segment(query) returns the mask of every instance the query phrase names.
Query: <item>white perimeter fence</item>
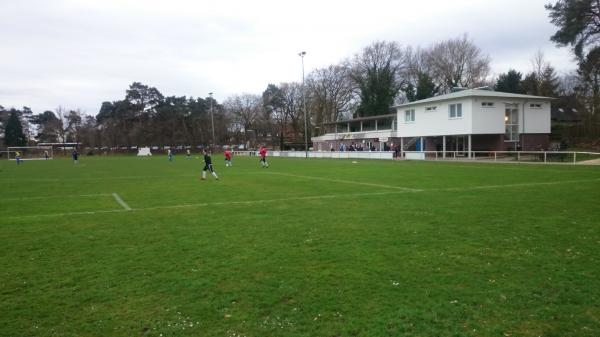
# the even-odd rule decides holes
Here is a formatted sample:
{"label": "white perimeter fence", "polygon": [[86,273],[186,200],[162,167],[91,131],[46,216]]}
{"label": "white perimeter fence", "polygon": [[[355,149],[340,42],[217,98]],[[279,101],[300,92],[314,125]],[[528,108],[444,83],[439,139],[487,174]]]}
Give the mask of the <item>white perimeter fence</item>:
{"label": "white perimeter fence", "polygon": [[[445,153],[441,151],[405,151],[396,157],[394,151],[348,151],[344,152],[332,151],[308,151],[308,158],[345,159],[372,159],[389,160],[398,159],[417,160],[460,161],[495,162],[526,162],[549,163],[583,163],[595,161],[600,165],[600,153],[594,152],[542,151],[471,151],[469,156],[469,151],[446,151]],[[270,151],[267,156],[276,157],[305,158],[307,154],[303,151]],[[258,156],[257,151],[234,151],[234,155],[241,156]]]}
{"label": "white perimeter fence", "polygon": [[[342,159],[379,159],[390,160],[394,159],[394,151],[388,151],[357,152],[353,151],[347,152],[327,151],[308,151],[308,158]],[[269,151],[267,156],[276,157],[306,158],[306,153],[303,151]],[[246,156],[256,156],[259,154],[255,151],[234,151],[233,155]]]}

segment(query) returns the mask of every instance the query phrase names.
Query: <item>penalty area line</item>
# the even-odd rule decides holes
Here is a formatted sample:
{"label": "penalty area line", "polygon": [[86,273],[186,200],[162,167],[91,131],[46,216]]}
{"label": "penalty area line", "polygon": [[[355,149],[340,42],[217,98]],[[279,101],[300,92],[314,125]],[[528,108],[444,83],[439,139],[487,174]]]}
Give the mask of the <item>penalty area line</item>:
{"label": "penalty area line", "polygon": [[6,198],[0,199],[0,201],[20,201],[35,200],[52,199],[75,198],[91,197],[91,198],[95,197],[104,196],[109,196],[112,194],[104,193],[99,193],[97,194],[90,194],[70,195],[66,195],[44,196],[38,196],[28,197],[26,196],[22,197]]}
{"label": "penalty area line", "polygon": [[360,197],[379,196],[408,193],[415,193],[420,191],[401,190],[399,191],[373,192],[367,193],[359,193],[337,194],[325,195],[292,197],[288,198],[265,199],[238,201],[203,203],[189,204],[171,205],[151,207],[133,209],[133,211],[159,210],[160,209],[189,208],[201,207],[220,206],[249,205],[267,203],[276,203],[288,201],[317,200],[324,199],[347,198]]}
{"label": "penalty area line", "polygon": [[126,211],[130,211],[133,209],[126,203],[125,203],[123,199],[116,193],[112,193],[112,195],[118,204],[119,203]]}
{"label": "penalty area line", "polygon": [[123,209],[117,209],[115,210],[108,210],[86,211],[75,212],[61,213],[39,214],[16,216],[7,217],[10,219],[25,219],[29,218],[48,217],[61,217],[65,216],[84,215],[92,215],[106,213],[116,213],[127,212]]}
{"label": "penalty area line", "polygon": [[367,186],[384,188],[393,189],[410,192],[422,192],[422,189],[418,189],[399,186],[380,184],[361,182],[347,180],[326,178],[322,177],[309,176],[290,174],[283,173],[277,172],[269,172],[266,174],[293,177],[304,179],[308,179],[326,181],[338,183],[350,184]]}
{"label": "penalty area line", "polygon": [[552,182],[544,182],[522,183],[499,185],[483,185],[467,187],[449,188],[437,188],[422,190],[403,190],[359,193],[333,194],[327,195],[305,196],[272,199],[244,200],[224,202],[195,203],[189,204],[169,205],[152,207],[136,208],[131,208],[115,193],[112,194],[115,199],[124,209],[73,212],[65,213],[41,214],[33,215],[15,216],[7,217],[10,219],[19,219],[41,217],[56,217],[78,215],[90,215],[106,213],[122,213],[144,211],[151,211],[165,209],[196,208],[216,206],[251,205],[266,203],[279,203],[287,201],[317,200],[322,199],[351,198],[360,197],[379,196],[399,194],[440,192],[469,191],[476,190],[529,187],[536,186],[552,185],[569,184],[591,182],[599,182],[600,178],[596,179],[578,180],[568,180]]}
{"label": "penalty area line", "polygon": [[484,185],[472,186],[458,187],[440,188],[436,188],[425,190],[425,192],[432,191],[469,191],[476,190],[512,188],[528,187],[543,186],[549,186],[565,184],[572,184],[583,183],[596,182],[600,181],[600,177],[596,179],[574,180],[553,181],[547,182],[539,182],[517,183],[508,184],[492,185]]}
{"label": "penalty area line", "polygon": [[[224,202],[198,203],[190,204],[169,205],[152,207],[136,208],[130,208],[126,203],[121,200],[124,209],[112,210],[86,211],[79,212],[61,213],[31,215],[8,217],[12,219],[16,219],[42,217],[57,217],[77,215],[91,215],[103,213],[123,213],[145,211],[150,211],[167,209],[196,208],[216,206],[250,205],[266,203],[278,203],[288,201],[317,200],[322,199],[349,198],[358,197],[379,196],[408,193],[414,193],[419,191],[400,191],[373,192],[369,193],[358,193],[338,194],[311,196],[303,196],[286,198],[270,199],[247,200]],[[115,200],[120,199],[118,195],[114,193]]]}

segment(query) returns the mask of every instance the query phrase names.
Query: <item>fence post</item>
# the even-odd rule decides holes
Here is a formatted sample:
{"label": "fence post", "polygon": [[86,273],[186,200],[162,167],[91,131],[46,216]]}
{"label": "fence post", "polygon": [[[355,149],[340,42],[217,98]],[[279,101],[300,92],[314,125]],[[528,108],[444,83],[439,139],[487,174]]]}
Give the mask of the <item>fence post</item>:
{"label": "fence post", "polygon": [[544,152],[544,163],[547,163],[547,152]]}
{"label": "fence post", "polygon": [[498,152],[494,151],[494,161],[497,161],[497,153]]}
{"label": "fence post", "polygon": [[576,164],[576,156],[577,152],[573,152],[573,163]]}
{"label": "fence post", "polygon": [[517,162],[520,162],[520,151],[517,151]]}

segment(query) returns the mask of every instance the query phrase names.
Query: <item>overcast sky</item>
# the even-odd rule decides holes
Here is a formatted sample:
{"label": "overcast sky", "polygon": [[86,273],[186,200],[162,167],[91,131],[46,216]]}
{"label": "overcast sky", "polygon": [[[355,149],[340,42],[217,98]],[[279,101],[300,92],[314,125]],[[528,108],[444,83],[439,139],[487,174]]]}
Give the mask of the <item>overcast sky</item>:
{"label": "overcast sky", "polygon": [[165,95],[206,97],[210,91],[219,102],[233,94],[246,93],[262,93],[268,83],[301,81],[301,60],[297,52],[306,51],[305,62],[306,72],[338,62],[376,40],[396,41],[404,45],[425,47],[437,41],[468,34],[479,47],[491,56],[493,73],[501,73],[513,68],[525,72],[530,70],[532,56],[540,48],[561,74],[576,68],[567,48],[557,48],[548,40],[556,28],[550,24],[544,5],[550,0],[419,0],[329,1],[325,0],[279,1],[244,0],[196,1],[170,0],[166,1],[136,0],[0,0],[0,105],[7,107],[30,106],[36,113],[54,109],[60,105],[70,109],[80,108],[88,114],[96,115],[102,102],[122,99],[129,84],[136,81],[156,87]]}

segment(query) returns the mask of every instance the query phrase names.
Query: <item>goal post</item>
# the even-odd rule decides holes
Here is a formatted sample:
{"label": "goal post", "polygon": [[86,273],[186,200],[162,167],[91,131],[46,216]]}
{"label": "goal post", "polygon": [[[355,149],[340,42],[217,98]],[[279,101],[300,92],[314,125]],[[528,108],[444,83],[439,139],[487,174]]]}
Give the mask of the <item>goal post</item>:
{"label": "goal post", "polygon": [[140,147],[138,150],[137,156],[152,156],[152,154],[149,147]]}
{"label": "goal post", "polygon": [[7,147],[7,156],[8,160],[16,160],[17,153],[20,154],[21,160],[48,160],[53,159],[53,151],[52,146],[26,146],[22,147]]}

